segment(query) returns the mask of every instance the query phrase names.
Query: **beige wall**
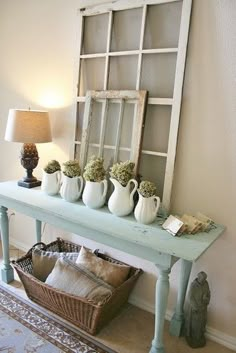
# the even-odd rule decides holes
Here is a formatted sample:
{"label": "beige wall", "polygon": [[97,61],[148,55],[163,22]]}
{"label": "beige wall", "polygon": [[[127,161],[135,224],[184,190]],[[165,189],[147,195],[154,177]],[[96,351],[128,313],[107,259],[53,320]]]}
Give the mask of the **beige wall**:
{"label": "beige wall", "polygon": [[[193,0],[193,12],[186,72],[173,193],[173,210],[180,213],[184,212],[193,213],[199,210],[213,218],[216,222],[225,224],[228,230],[194,266],[192,277],[200,270],[207,271],[212,294],[208,323],[210,327],[231,336],[231,343],[236,345],[236,308],[234,260],[236,240],[235,235],[236,222],[234,214],[236,197],[233,182],[236,178],[236,164],[235,160],[236,142],[236,102],[235,98],[236,86],[236,0]],[[0,180],[15,179],[20,178],[24,172],[18,161],[20,145],[3,141],[8,108],[37,108],[49,106],[53,127],[54,143],[39,146],[40,166],[50,159],[57,158],[61,163],[68,158],[71,140],[73,123],[73,105],[76,67],[75,62],[77,52],[76,35],[79,26],[77,12],[80,0],[52,0],[48,1],[28,0],[1,0],[0,5],[0,132],[0,151],[1,159]],[[113,250],[109,250],[111,254],[135,265],[143,267],[146,272],[138,284],[132,296],[132,301],[151,310],[154,304],[155,268],[152,264]],[[11,219],[11,239],[27,248],[32,244],[33,220],[15,214]],[[176,278],[179,270],[177,263],[171,276],[171,285],[169,309],[173,309],[177,288]],[[56,235],[64,235],[63,231],[54,229],[47,225],[44,231],[44,238],[49,241]],[[85,241],[73,235],[75,241]],[[39,167],[36,174],[40,177],[41,173]],[[95,246],[89,241],[88,245]]]}
{"label": "beige wall", "polygon": [[209,325],[236,337],[236,299],[235,292],[236,288],[235,273],[235,251],[236,241],[235,234],[236,220],[235,216],[236,194],[234,183],[236,179],[236,102],[235,98],[236,82],[236,2],[232,0],[209,1],[198,0],[194,2],[188,54],[179,139],[173,197],[173,209],[179,212],[194,212],[199,210],[206,214],[219,223],[225,224],[228,230],[208,251],[195,266],[194,271],[204,270],[208,273],[212,296],[209,311]]}

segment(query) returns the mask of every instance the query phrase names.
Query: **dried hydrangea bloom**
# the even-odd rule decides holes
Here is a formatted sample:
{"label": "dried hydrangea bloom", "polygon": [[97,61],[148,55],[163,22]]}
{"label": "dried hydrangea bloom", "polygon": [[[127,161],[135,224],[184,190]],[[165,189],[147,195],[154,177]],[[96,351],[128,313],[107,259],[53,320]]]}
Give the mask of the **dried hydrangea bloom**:
{"label": "dried hydrangea bloom", "polygon": [[100,157],[92,156],[89,161],[85,167],[85,171],[83,175],[86,181],[97,182],[104,180],[106,172],[103,165],[104,161],[104,159]]}
{"label": "dried hydrangea bloom", "polygon": [[45,167],[43,168],[45,172],[49,174],[53,174],[54,172],[62,170],[61,169],[61,167],[58,161],[54,160],[50,160],[52,161],[49,161]]}
{"label": "dried hydrangea bloom", "polygon": [[79,161],[75,160],[69,160],[63,164],[64,166],[63,174],[71,178],[82,175],[81,174],[81,169],[79,163]]}
{"label": "dried hydrangea bloom", "polygon": [[110,172],[110,176],[118,181],[122,186],[126,186],[129,180],[133,178],[134,174],[133,168],[134,170],[135,163],[132,162],[128,160],[128,161],[117,163],[112,166]]}
{"label": "dried hydrangea bloom", "polygon": [[157,190],[156,187],[156,186],[153,182],[147,181],[142,181],[140,184],[139,188],[138,190],[141,195],[146,198],[150,197],[155,195]]}

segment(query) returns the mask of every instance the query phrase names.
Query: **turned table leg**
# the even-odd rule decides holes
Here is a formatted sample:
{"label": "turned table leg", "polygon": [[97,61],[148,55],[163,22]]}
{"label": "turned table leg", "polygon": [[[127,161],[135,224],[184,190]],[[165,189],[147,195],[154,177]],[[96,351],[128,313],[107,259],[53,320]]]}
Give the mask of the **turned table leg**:
{"label": "turned table leg", "polygon": [[184,305],[187,288],[191,271],[192,266],[192,262],[182,259],[181,260],[181,265],[179,281],[179,287],[178,291],[177,304],[175,310],[175,312],[171,320],[169,331],[171,335],[175,336],[179,336],[183,333],[184,321]]}
{"label": "turned table leg", "polygon": [[9,248],[9,221],[6,207],[1,206],[0,208],[1,228],[2,244],[3,258],[3,266],[1,270],[1,277],[3,282],[8,283],[14,280],[14,274],[13,269],[10,265]]}
{"label": "turned table leg", "polygon": [[36,239],[37,243],[40,242],[41,242],[41,234],[42,234],[41,230],[42,226],[42,222],[36,219]]}
{"label": "turned table leg", "polygon": [[169,291],[169,277],[170,269],[164,269],[160,267],[159,268],[159,275],[156,286],[156,296],[155,319],[155,331],[154,338],[152,342],[152,346],[150,352],[148,353],[165,353],[165,351],[163,341],[163,336],[165,317],[166,310]]}

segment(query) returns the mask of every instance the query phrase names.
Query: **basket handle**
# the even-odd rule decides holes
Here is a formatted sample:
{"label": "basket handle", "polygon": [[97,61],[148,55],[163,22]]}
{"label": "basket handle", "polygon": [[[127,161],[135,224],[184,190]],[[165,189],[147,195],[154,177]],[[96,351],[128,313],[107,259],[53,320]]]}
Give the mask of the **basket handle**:
{"label": "basket handle", "polygon": [[46,244],[42,242],[37,242],[39,243],[34,244],[30,250],[26,253],[26,256],[32,253],[32,250],[37,247],[39,247],[40,250],[46,250]]}
{"label": "basket handle", "polygon": [[[31,255],[33,249],[38,246],[38,248],[39,246],[41,250],[46,250],[46,244],[42,242],[37,242],[39,243],[34,244],[31,249],[27,250],[29,251],[23,256],[28,257],[26,256]],[[11,262],[12,264],[16,264],[17,262],[17,260],[12,260]]]}
{"label": "basket handle", "polygon": [[35,244],[32,246],[32,249],[37,247],[41,249],[42,250],[46,250],[46,244],[42,242],[39,242]]}

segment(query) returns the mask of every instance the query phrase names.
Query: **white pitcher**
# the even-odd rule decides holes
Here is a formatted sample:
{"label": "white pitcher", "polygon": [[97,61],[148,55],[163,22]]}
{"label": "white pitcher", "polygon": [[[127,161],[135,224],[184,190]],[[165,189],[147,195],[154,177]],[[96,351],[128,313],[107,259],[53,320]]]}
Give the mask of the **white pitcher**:
{"label": "white pitcher", "polygon": [[106,179],[103,180],[99,182],[96,182],[86,181],[85,187],[83,192],[82,199],[85,205],[93,209],[101,208],[105,203],[108,185],[108,183]]}
{"label": "white pitcher", "polygon": [[77,201],[80,197],[82,192],[83,186],[83,179],[81,176],[70,178],[63,174],[63,180],[60,192],[62,198],[69,202],[73,202]]}
{"label": "white pitcher", "polygon": [[51,195],[55,195],[59,193],[61,182],[61,172],[59,171],[55,171],[55,172],[50,174],[45,172],[44,170],[41,171],[43,172],[42,177],[41,190],[45,192],[46,194]]}
{"label": "white pitcher", "polygon": [[[129,180],[128,184],[126,186],[122,186],[116,179],[110,178],[110,179],[114,186],[114,190],[108,201],[108,207],[111,213],[115,214],[117,216],[125,216],[131,213],[134,207],[134,199],[133,201],[134,194],[138,187],[138,182],[134,179]],[[134,185],[134,187],[131,192],[131,186],[132,182]]]}
{"label": "white pitcher", "polygon": [[147,198],[143,197],[139,192],[139,199],[137,204],[135,208],[134,215],[136,219],[139,223],[145,224],[149,224],[155,221],[160,204],[160,198],[156,196],[146,197]]}

